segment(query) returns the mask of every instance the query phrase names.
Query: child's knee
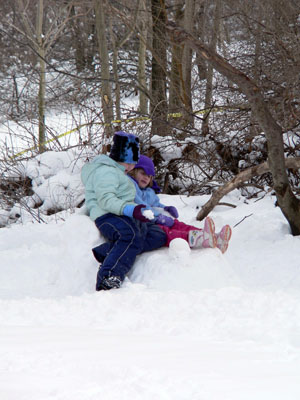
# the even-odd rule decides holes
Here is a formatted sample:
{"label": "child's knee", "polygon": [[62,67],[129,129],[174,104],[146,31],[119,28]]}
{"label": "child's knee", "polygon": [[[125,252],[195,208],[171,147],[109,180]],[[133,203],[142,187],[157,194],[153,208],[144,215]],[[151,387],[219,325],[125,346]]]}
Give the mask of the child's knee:
{"label": "child's knee", "polygon": [[159,248],[165,246],[165,245],[167,242],[167,235],[162,229],[158,229],[156,230],[155,230],[151,236],[152,236],[151,240],[155,246],[155,248]]}
{"label": "child's knee", "polygon": [[138,252],[139,250],[142,246],[143,241],[141,236],[138,231],[130,230],[126,231],[125,231],[118,233],[120,234],[119,239],[123,242],[128,243],[128,246],[131,248],[136,248]]}

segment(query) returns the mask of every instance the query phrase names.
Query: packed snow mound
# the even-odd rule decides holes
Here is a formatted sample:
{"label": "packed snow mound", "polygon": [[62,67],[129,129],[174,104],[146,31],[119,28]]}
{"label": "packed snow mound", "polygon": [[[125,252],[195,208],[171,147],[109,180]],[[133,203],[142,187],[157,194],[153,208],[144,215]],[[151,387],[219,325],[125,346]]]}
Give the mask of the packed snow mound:
{"label": "packed snow mound", "polygon": [[218,249],[196,249],[190,250],[185,242],[181,239],[175,239],[175,244],[168,249],[163,248],[148,254],[145,253],[140,256],[128,278],[133,282],[142,283],[153,289],[162,290],[174,290],[187,292],[192,291],[198,291],[206,289],[218,288],[239,285],[239,279],[234,273],[226,259]]}
{"label": "packed snow mound", "polygon": [[[95,279],[98,267],[97,261],[93,257],[91,249],[105,240],[100,236],[93,222],[85,215],[75,214],[64,221],[59,221],[55,223],[41,224],[14,225],[9,229],[0,230],[1,251],[0,288],[0,298],[17,298],[29,296],[46,298],[72,295],[76,296],[86,293],[93,293],[95,289]],[[182,250],[182,244],[179,240],[174,242],[170,248],[164,248],[138,256],[127,281],[134,283],[140,283],[151,288],[171,290],[199,290],[204,288],[221,287],[231,285],[237,282],[229,265],[218,249],[190,250],[186,242],[184,242],[185,248],[188,252]],[[19,246],[15,247],[16,242]]]}
{"label": "packed snow mound", "polygon": [[[139,255],[123,286],[128,289],[134,285],[141,285],[152,290],[188,292],[233,287],[257,289],[263,287],[276,290],[289,289],[300,290],[299,259],[299,237],[293,237],[279,209],[274,206],[274,198],[270,195],[258,202],[246,202],[234,192],[225,200],[239,205],[235,208],[216,207],[211,215],[215,222],[217,232],[226,223],[230,223],[233,228],[233,233],[228,250],[224,255],[217,249],[190,249],[185,241],[178,239],[172,241],[170,247]],[[85,293],[94,293],[98,264],[92,254],[91,249],[104,241],[93,222],[84,213],[84,209],[70,215],[65,212],[47,218],[47,224],[40,224],[32,221],[22,225],[15,224],[0,230],[1,267],[0,272],[0,299],[23,298],[27,296],[45,298],[58,298],[68,296],[79,296]],[[195,220],[197,209],[208,199],[204,198],[161,195],[162,201],[168,205],[174,205],[179,211],[180,219],[197,227],[202,228],[204,223]]]}
{"label": "packed snow mound", "polygon": [[87,216],[73,215],[65,221],[59,221],[55,223],[41,224],[12,225],[9,229],[0,229],[0,244],[5,243],[5,250],[0,247],[1,251],[0,288],[0,297],[9,298],[17,298],[29,296],[36,297],[53,297],[71,295],[77,295],[93,290],[96,267],[92,259],[91,248],[96,242],[97,234],[97,229]]}

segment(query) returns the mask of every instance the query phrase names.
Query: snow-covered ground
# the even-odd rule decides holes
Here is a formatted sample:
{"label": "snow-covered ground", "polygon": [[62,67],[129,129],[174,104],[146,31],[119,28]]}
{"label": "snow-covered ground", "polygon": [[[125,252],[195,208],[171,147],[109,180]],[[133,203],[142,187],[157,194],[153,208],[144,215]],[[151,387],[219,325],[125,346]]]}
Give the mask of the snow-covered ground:
{"label": "snow-covered ground", "polygon": [[[4,400],[155,400],[298,400],[300,396],[300,237],[293,237],[279,208],[274,207],[275,198],[269,195],[259,200],[246,201],[236,189],[223,200],[234,204],[236,208],[218,206],[211,214],[218,230],[227,222],[233,227],[233,234],[228,251],[223,256],[218,249],[191,250],[178,239],[172,246],[139,256],[132,271],[121,289],[95,293],[95,279],[98,267],[90,249],[103,240],[92,222],[79,210],[70,215],[65,212],[44,219],[48,222],[43,224],[32,221],[0,229],[0,398]],[[187,197],[161,195],[162,202],[178,207],[181,220],[203,227],[203,223],[195,221],[198,209],[208,200],[208,196]]]}

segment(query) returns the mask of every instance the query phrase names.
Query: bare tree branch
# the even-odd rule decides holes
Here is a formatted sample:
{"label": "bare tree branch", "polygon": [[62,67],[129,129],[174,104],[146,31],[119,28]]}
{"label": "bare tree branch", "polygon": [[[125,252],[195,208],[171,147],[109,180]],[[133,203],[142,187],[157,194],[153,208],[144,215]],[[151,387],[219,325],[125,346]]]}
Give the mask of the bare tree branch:
{"label": "bare tree branch", "polygon": [[[237,188],[244,182],[249,180],[254,177],[270,172],[270,170],[268,162],[265,162],[256,166],[248,168],[237,175],[231,180],[214,192],[208,202],[204,204],[201,209],[197,215],[197,220],[202,220],[212,211],[215,206],[219,204],[220,199],[233,190]],[[286,168],[299,169],[300,167],[300,157],[296,157],[294,158],[287,158],[285,161]]]}

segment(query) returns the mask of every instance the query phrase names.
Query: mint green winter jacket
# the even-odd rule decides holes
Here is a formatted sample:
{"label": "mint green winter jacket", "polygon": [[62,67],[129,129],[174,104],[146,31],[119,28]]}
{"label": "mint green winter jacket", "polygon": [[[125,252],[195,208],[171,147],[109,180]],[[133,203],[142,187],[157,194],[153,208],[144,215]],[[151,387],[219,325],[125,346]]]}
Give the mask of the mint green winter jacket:
{"label": "mint green winter jacket", "polygon": [[133,181],[124,173],[125,169],[124,167],[106,155],[100,155],[95,157],[92,161],[84,165],[81,171],[81,179],[85,187],[85,204],[89,215],[92,220],[95,220],[104,214],[111,213],[118,215],[123,215],[123,210],[126,205],[136,205],[134,201],[136,190]]}

